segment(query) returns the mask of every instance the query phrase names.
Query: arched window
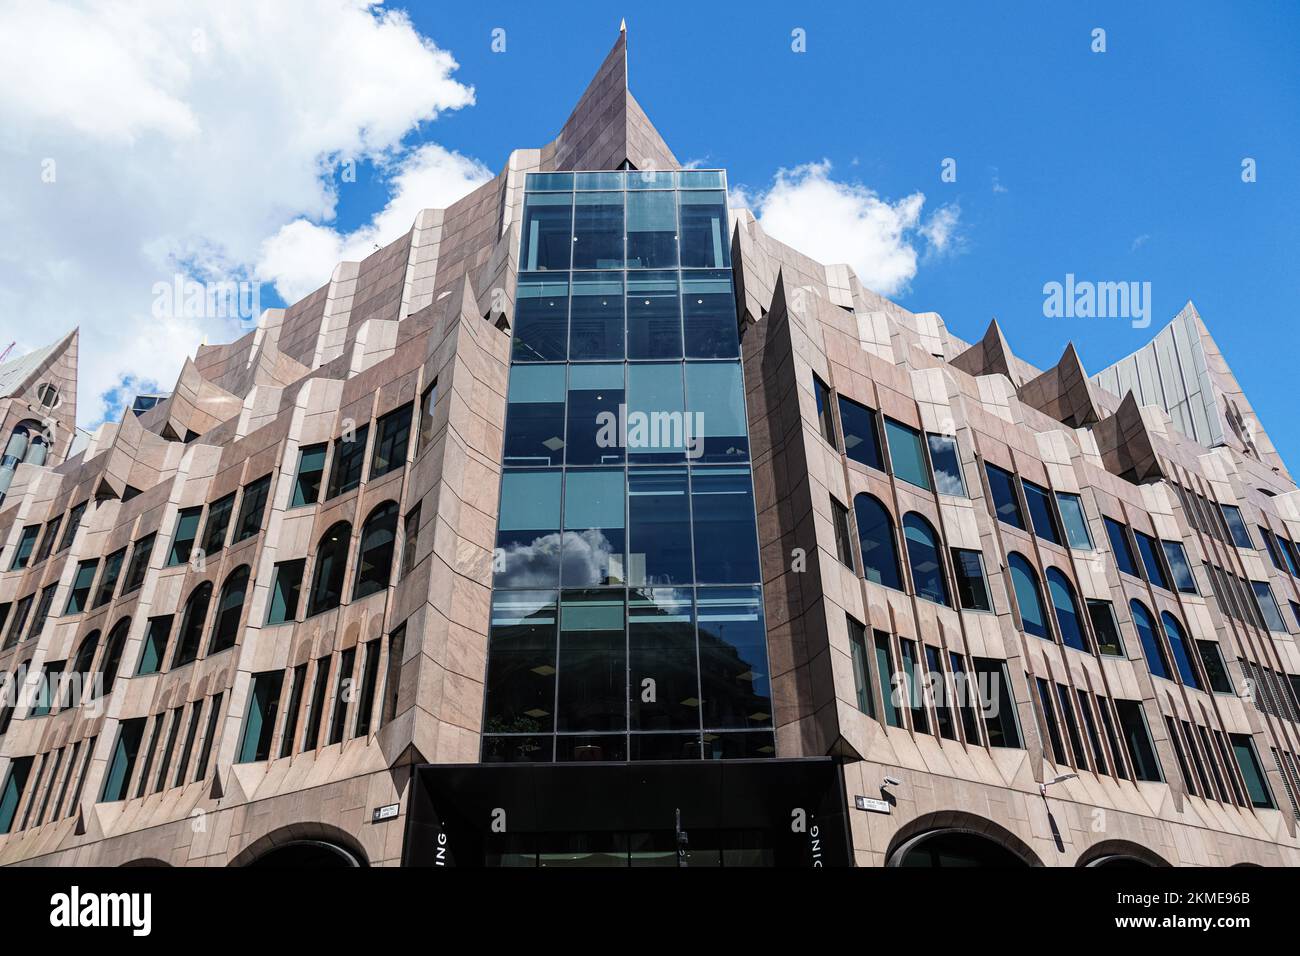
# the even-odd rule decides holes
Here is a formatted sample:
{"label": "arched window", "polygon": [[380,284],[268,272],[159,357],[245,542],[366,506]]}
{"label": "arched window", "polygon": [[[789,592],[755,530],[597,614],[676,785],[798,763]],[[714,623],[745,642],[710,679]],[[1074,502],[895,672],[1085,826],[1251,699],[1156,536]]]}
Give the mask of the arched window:
{"label": "arched window", "polygon": [[906,548],[914,586],[917,596],[940,604],[949,605],[949,600],[936,532],[928,520],[919,514],[912,512],[904,516],[903,526]]}
{"label": "arched window", "polygon": [[1145,606],[1137,600],[1131,600],[1130,607],[1135,626],[1138,632],[1150,672],[1154,676],[1172,680],[1167,658],[1157,635],[1153,618]]}
{"label": "arched window", "polygon": [[124,617],[116,623],[109,633],[100,667],[102,675],[102,692],[105,696],[111,692],[121,661],[130,625],[130,617]]}
{"label": "arched window", "polygon": [[389,584],[395,549],[395,540],[398,516],[398,505],[391,500],[375,508],[366,520],[361,533],[357,568],[353,599],[358,599],[385,589]]}
{"label": "arched window", "polygon": [[1053,567],[1046,571],[1047,584],[1061,638],[1066,645],[1084,651],[1088,649],[1087,640],[1081,624],[1079,608],[1074,590],[1065,575],[1058,569]]}
{"label": "arched window", "polygon": [[250,569],[246,565],[238,568],[229,574],[223,586],[214,621],[208,651],[209,655],[222,651],[234,646],[239,632],[239,625],[245,600]]}
{"label": "arched window", "polygon": [[1018,553],[1013,552],[1008,555],[1008,564],[1023,629],[1027,633],[1048,640],[1052,640],[1046,621],[1037,574],[1028,560]]}
{"label": "arched window", "polygon": [[351,525],[344,521],[335,524],[328,529],[318,542],[314,575],[311,588],[307,611],[308,617],[340,605],[345,578],[346,562],[351,533]]}
{"label": "arched window", "polygon": [[863,492],[854,498],[854,508],[858,527],[865,579],[900,591],[902,587],[892,521],[888,512],[879,500]]}
{"label": "arched window", "polygon": [[1196,689],[1201,689],[1201,685],[1197,675],[1188,650],[1188,642],[1182,627],[1176,617],[1171,613],[1167,611],[1161,613],[1161,618],[1174,658],[1176,666],[1184,684]]}
{"label": "arched window", "polygon": [[101,634],[99,630],[94,630],[82,641],[75,655],[72,673],[80,675],[88,675],[91,670]]}
{"label": "arched window", "polygon": [[213,589],[212,583],[205,581],[194,588],[185,604],[175,654],[170,667],[175,668],[189,663],[196,659]]}

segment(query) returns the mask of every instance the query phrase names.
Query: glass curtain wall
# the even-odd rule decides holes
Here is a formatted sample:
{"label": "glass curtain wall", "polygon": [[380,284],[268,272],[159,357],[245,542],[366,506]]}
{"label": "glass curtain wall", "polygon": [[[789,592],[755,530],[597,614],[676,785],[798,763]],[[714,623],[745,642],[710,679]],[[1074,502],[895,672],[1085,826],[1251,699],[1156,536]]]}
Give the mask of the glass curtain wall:
{"label": "glass curtain wall", "polygon": [[527,176],[508,400],[485,703],[484,761],[653,760],[774,756],[773,720],[746,412],[732,277],[725,173],[707,170],[540,173]]}

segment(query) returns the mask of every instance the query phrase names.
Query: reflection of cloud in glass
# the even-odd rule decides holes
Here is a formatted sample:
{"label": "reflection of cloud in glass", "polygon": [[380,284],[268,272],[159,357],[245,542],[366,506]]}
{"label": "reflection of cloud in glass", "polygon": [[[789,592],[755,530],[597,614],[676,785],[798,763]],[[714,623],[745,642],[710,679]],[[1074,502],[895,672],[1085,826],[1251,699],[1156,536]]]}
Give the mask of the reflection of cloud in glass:
{"label": "reflection of cloud in glass", "polygon": [[965,493],[960,477],[940,470],[936,468],[934,473],[939,494],[958,497],[963,497]]}
{"label": "reflection of cloud in glass", "polygon": [[621,555],[614,554],[614,547],[600,529],[589,529],[581,532],[550,533],[536,538],[530,545],[512,544],[505,549],[504,570],[497,575],[493,586],[500,588],[521,588],[554,587],[556,582],[556,569],[562,567],[564,582],[569,583],[597,583],[609,576],[622,579]]}

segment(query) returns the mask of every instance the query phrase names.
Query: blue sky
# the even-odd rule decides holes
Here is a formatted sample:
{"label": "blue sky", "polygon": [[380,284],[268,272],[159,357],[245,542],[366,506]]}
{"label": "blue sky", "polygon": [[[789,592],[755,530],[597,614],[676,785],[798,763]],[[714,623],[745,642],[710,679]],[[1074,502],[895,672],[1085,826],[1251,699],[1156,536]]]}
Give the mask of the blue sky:
{"label": "blue sky", "polygon": [[[680,160],[727,168],[732,185],[768,189],[777,170],[829,159],[834,180],[865,185],[887,202],[922,191],[928,209],[951,203],[961,208],[957,242],[941,255],[923,250],[914,278],[893,297],[912,310],[940,312],[956,334],[974,340],[996,315],[1018,354],[1042,368],[1055,363],[1067,340],[1074,340],[1088,369],[1096,371],[1142,345],[1190,299],[1195,302],[1283,456],[1300,467],[1300,428],[1292,411],[1291,374],[1278,358],[1295,361],[1300,260],[1300,80],[1294,48],[1300,39],[1300,5],[1290,3],[978,4],[952,3],[799,7],[786,3],[713,4],[643,3],[628,11],[631,88]],[[415,26],[458,59],[457,80],[475,87],[476,104],[422,126],[419,133],[499,170],[513,147],[541,145],[552,138],[615,38],[621,11],[607,4],[516,5],[491,13],[466,4],[408,7]],[[1134,329],[1126,319],[1044,318],[1042,286],[1071,272],[1082,280],[1151,282],[1152,329]],[[383,184],[363,169],[359,183],[340,190],[338,227],[364,223],[384,200]],[[1257,182],[1241,182],[1242,158],[1257,160]],[[957,159],[957,182],[940,182],[945,157]],[[506,52],[491,52],[491,30],[506,29]],[[806,53],[791,52],[791,30],[806,30]],[[1106,52],[1092,53],[1092,29],[1106,29]]]}

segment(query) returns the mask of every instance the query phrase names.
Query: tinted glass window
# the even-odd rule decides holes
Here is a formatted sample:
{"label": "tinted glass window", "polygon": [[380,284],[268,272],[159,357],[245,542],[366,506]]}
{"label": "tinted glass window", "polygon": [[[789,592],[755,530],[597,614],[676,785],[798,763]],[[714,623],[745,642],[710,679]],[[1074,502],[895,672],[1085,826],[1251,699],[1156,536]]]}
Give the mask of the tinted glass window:
{"label": "tinted glass window", "polygon": [[92,607],[99,607],[112,600],[119,574],[126,555],[126,549],[124,548],[109,555],[105,560],[104,567]]}
{"label": "tinted glass window", "polygon": [[314,574],[307,611],[308,617],[340,605],[345,579],[347,559],[351,536],[351,524],[339,521],[323,534],[317,545]]}
{"label": "tinted glass window", "polygon": [[1234,543],[1237,547],[1253,549],[1254,545],[1243,519],[1239,508],[1233,505],[1221,504],[1220,507]]}
{"label": "tinted glass window", "polygon": [[572,269],[621,269],[623,265],[623,195],[619,192],[577,192],[575,196]]}
{"label": "tinted glass window", "polygon": [[573,365],[569,368],[566,453],[567,464],[612,464],[622,462],[624,457],[623,438],[619,429],[619,406],[624,404],[624,366],[620,364],[593,364],[589,365]]}
{"label": "tinted glass window", "polygon": [[518,281],[515,320],[512,338],[512,357],[515,362],[553,361],[566,359],[569,296],[569,278],[537,275],[527,276],[521,275]]}
{"label": "tinted glass window", "polygon": [[270,598],[267,624],[275,624],[295,620],[297,615],[305,560],[300,559],[281,563],[275,565]]}
{"label": "tinted glass window", "polygon": [[561,600],[556,730],[561,731],[587,731],[618,730],[626,728],[627,687],[624,591],[564,591]]}
{"label": "tinted glass window", "polygon": [[688,422],[692,424],[688,455],[694,461],[701,463],[722,463],[748,460],[749,448],[744,391],[741,366],[737,363],[691,363],[685,367]]}
{"label": "tinted glass window", "polygon": [[1197,644],[1203,667],[1212,690],[1217,693],[1232,693],[1233,689],[1226,665],[1223,658],[1220,646],[1215,641],[1197,640]]}
{"label": "tinted glass window", "polygon": [[189,663],[196,659],[200,645],[204,626],[213,589],[211,582],[204,582],[196,586],[188,599],[183,611],[176,649],[170,666],[174,669]]}
{"label": "tinted glass window", "polygon": [[832,408],[832,394],[829,387],[814,373],[813,378],[814,392],[819,428],[822,437],[830,444],[837,447]]}
{"label": "tinted glass window", "polygon": [[689,583],[693,581],[689,492],[686,468],[633,469],[628,473],[628,580],[634,587]]}
{"label": "tinted glass window", "polygon": [[1274,804],[1255,750],[1253,742],[1247,734],[1229,734],[1233,749],[1244,780],[1251,805],[1257,808],[1272,808]]}
{"label": "tinted glass window", "polygon": [[701,583],[747,583],[760,581],[755,513],[749,468],[692,468],[691,481],[696,582]]}
{"label": "tinted glass window", "polygon": [[845,454],[851,459],[872,468],[883,470],[879,437],[877,427],[876,412],[840,395],[839,400],[840,421],[844,436],[843,445]]}
{"label": "tinted glass window", "polygon": [[1174,616],[1168,612],[1162,612],[1161,617],[1162,623],[1173,654],[1175,664],[1183,683],[1193,688],[1200,689],[1200,682],[1191,659],[1188,641],[1180,624]]}
{"label": "tinted glass window", "polygon": [[1134,775],[1139,780],[1159,782],[1163,779],[1140,703],[1136,701],[1116,699],[1115,704],[1131,763],[1134,769]]}
{"label": "tinted glass window", "polygon": [[628,635],[631,714],[630,725],[633,730],[658,731],[700,728],[699,688],[693,595],[690,588],[646,588],[632,592],[629,605]]}
{"label": "tinted glass window", "polygon": [[966,491],[957,443],[954,437],[936,434],[927,434],[927,442],[938,492],[945,495],[965,497]]}
{"label": "tinted glass window", "polygon": [[565,410],[565,367],[561,365],[520,365],[512,368],[510,375],[503,456],[503,463],[507,465],[560,465],[564,446]]}
{"label": "tinted glass window", "polygon": [[1074,590],[1063,573],[1058,568],[1049,568],[1046,573],[1048,588],[1055,613],[1058,627],[1063,643],[1078,650],[1086,651],[1088,647]]}
{"label": "tinted glass window", "polygon": [[232,493],[211,504],[203,536],[203,549],[206,555],[211,555],[217,553],[225,546],[228,529],[234,505],[235,495]]}
{"label": "tinted glass window", "polygon": [[860,494],[853,499],[865,579],[898,590],[902,587],[892,522],[887,511],[879,501],[870,495]]}
{"label": "tinted glass window", "polygon": [[530,194],[526,198],[523,220],[520,268],[525,271],[556,269],[569,269],[572,245],[572,193],[548,194]]}
{"label": "tinted glass window", "polygon": [[1135,576],[1139,576],[1135,557],[1128,539],[1126,526],[1108,517],[1103,519],[1116,563],[1120,571]]}
{"label": "tinted glass window", "polygon": [[1086,550],[1092,549],[1093,545],[1080,496],[1068,493],[1056,492],[1058,508],[1064,525],[1067,540],[1071,548]]}
{"label": "tinted glass window", "polygon": [[885,428],[893,474],[900,479],[928,490],[931,487],[921,442],[920,433],[916,430],[886,417]]}
{"label": "tinted glass window", "polygon": [[1024,481],[1023,486],[1026,503],[1030,514],[1035,534],[1039,537],[1054,544],[1061,544],[1061,537],[1051,495],[1047,490],[1030,482]]}
{"label": "tinted glass window", "polygon": [[1161,544],[1175,585],[1180,592],[1194,594],[1198,593],[1190,565],[1184,548],[1181,542],[1164,540]]}
{"label": "tinted glass window", "polygon": [[727,271],[714,271],[703,273],[690,273],[683,276],[683,294],[685,337],[685,350],[687,358],[731,358],[739,356],[738,325],[737,311],[733,295],[731,273]]}
{"label": "tinted glass window", "polygon": [[619,273],[578,273],[573,275],[573,284],[569,326],[569,356],[571,360],[588,360],[592,359],[619,360],[625,356],[624,322],[625,301],[623,275]]}
{"label": "tinted glass window", "polygon": [[1286,632],[1287,629],[1269,584],[1263,581],[1252,581],[1251,583],[1259,610],[1269,631]]}
{"label": "tinted glass window", "polygon": [[368,424],[356,428],[354,435],[350,438],[346,435],[335,442],[333,459],[330,471],[327,498],[332,498],[350,491],[358,487],[360,483],[365,457],[369,428]]}
{"label": "tinted glass window", "polygon": [[628,357],[634,359],[668,359],[681,358],[683,354],[681,307],[677,272],[647,272],[629,274],[627,283],[626,312]]}
{"label": "tinted glass window", "polygon": [[494,562],[494,588],[558,585],[560,561],[560,524],[561,474],[558,470],[516,471],[507,469],[502,475],[498,532]]}
{"label": "tinted glass window", "polygon": [[627,412],[627,452],[629,461],[635,463],[681,462],[689,450],[697,459],[703,452],[704,437],[695,426],[702,418],[686,419],[683,367],[680,362],[668,363],[637,363],[628,365]]}
{"label": "tinted glass window", "polygon": [[1052,639],[1048,629],[1036,572],[1024,557],[1016,553],[1011,553],[1008,557],[1008,565],[1024,631],[1035,636],[1048,640]]}
{"label": "tinted glass window", "polygon": [[625,499],[624,474],[621,469],[569,469],[564,477],[564,520],[562,544],[561,584],[565,586],[587,586],[625,583],[625,532],[624,511]]}
{"label": "tinted glass window", "polygon": [[892,663],[889,646],[889,635],[876,629],[873,633],[876,661],[876,668],[880,689],[885,720],[889,726],[902,727],[902,721],[895,695],[895,690],[893,682],[895,671]]}
{"label": "tinted glass window", "polygon": [[325,464],[327,446],[322,444],[305,447],[300,450],[298,471],[290,507],[297,507],[314,503],[319,500],[321,481]]}
{"label": "tinted glass window", "polygon": [[1169,590],[1169,583],[1160,560],[1161,550],[1154,538],[1141,532],[1135,531],[1135,536],[1144,567],[1149,581],[1154,586]]}
{"label": "tinted glass window", "polygon": [[1166,679],[1172,679],[1167,658],[1159,640],[1152,617],[1144,605],[1135,600],[1130,602],[1130,609],[1139,635],[1150,672],[1154,676]]}
{"label": "tinted glass window", "polygon": [[912,512],[904,517],[903,526],[913,583],[917,596],[945,605],[950,604],[948,596],[937,536],[932,525],[919,514]]}
{"label": "tinted glass window", "polygon": [[374,479],[403,467],[406,462],[413,408],[410,403],[391,412],[378,420],[376,428],[376,440],[372,455],[369,478]]}
{"label": "tinted glass window", "polygon": [[[677,242],[677,206],[675,193],[669,191],[640,191],[627,194],[626,205],[627,229],[627,266],[631,269],[661,269],[674,268],[678,265]],[[709,267],[719,267],[716,263]]]}
{"label": "tinted glass window", "polygon": [[1014,476],[1009,472],[986,462],[986,471],[995,514],[998,519],[1015,527],[1023,530],[1025,526],[1023,517],[1016,492]]}
{"label": "tinted glass window", "polygon": [[261,529],[272,476],[267,475],[245,486],[235,531],[234,542],[242,541],[257,534]]}
{"label": "tinted glass window", "polygon": [[189,560],[194,541],[197,536],[198,527],[202,510],[202,505],[181,510],[178,515],[172,550],[168,562],[170,566],[184,563]]}
{"label": "tinted glass window", "polygon": [[865,630],[864,626],[851,617],[847,617],[847,623],[856,702],[859,710],[869,716],[874,716],[873,700],[871,688]]}
{"label": "tinted glass window", "polygon": [[1091,623],[1098,642],[1098,653],[1114,656],[1124,656],[1123,644],[1113,606],[1108,600],[1087,599],[1087,605]]}
{"label": "tinted glass window", "polygon": [[356,576],[353,598],[358,599],[383,590],[390,584],[395,549],[398,514],[398,505],[393,500],[380,505],[371,512],[362,528],[359,543]]}
{"label": "tinted glass window", "polygon": [[681,267],[686,268],[720,269],[730,266],[730,235],[728,229],[726,194],[721,191],[692,190],[679,192],[681,227]]}
{"label": "tinted glass window", "polygon": [[993,611],[992,605],[985,578],[981,552],[963,549],[952,549],[953,564],[957,582],[957,591],[961,607],[967,609],[986,611]]}
{"label": "tinted glass window", "polygon": [[700,669],[703,698],[703,720],[705,728],[732,728],[771,727],[772,711],[763,608],[758,587],[742,588],[700,588],[697,592]]}
{"label": "tinted glass window", "polygon": [[222,589],[213,626],[213,631],[208,651],[209,655],[228,649],[236,644],[249,578],[249,568],[245,566],[237,569],[228,576]]}

